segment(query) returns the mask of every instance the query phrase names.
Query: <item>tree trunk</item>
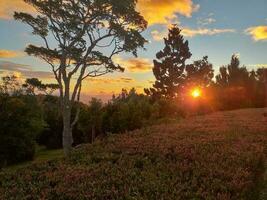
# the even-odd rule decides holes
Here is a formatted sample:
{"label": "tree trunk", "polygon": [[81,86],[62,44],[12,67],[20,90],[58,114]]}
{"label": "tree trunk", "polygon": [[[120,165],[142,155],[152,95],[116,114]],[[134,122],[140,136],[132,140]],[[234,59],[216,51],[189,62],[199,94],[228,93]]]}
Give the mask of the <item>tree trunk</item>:
{"label": "tree trunk", "polygon": [[64,106],[63,104],[63,134],[62,141],[64,153],[67,158],[70,154],[72,147],[73,139],[72,135],[71,118],[71,110],[69,104],[65,104]]}
{"label": "tree trunk", "polygon": [[93,125],[92,128],[92,144],[94,142],[95,138],[95,125]]}

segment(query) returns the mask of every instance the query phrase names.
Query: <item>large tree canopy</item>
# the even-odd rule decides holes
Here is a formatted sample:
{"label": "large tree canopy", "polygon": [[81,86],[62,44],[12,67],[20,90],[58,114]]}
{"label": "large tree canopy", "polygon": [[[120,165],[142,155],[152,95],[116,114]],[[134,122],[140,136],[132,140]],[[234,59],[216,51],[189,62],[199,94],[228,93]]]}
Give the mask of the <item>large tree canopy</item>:
{"label": "large tree canopy", "polygon": [[51,66],[55,77],[59,85],[60,97],[62,109],[64,129],[63,134],[63,146],[67,155],[72,145],[72,136],[71,131],[78,119],[78,111],[75,119],[71,119],[71,111],[73,103],[79,100],[82,82],[86,78],[100,76],[115,70],[123,71],[122,67],[113,62],[113,56],[122,52],[128,52],[136,56],[138,47],[143,48],[146,41],[140,33],[147,28],[147,23],[141,15],[135,10],[136,4],[136,0],[23,0],[27,3],[31,5],[36,9],[38,14],[35,16],[25,13],[15,13],[14,18],[23,22],[31,26],[33,30],[33,34],[39,36],[44,42],[44,46],[29,45],[26,49],[27,53],[45,60]]}

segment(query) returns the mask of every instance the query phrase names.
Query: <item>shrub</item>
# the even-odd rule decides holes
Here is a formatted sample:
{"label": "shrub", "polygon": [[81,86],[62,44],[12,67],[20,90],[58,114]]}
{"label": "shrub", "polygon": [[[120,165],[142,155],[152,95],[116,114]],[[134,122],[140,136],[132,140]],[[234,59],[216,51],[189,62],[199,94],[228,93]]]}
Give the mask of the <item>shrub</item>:
{"label": "shrub", "polygon": [[21,161],[30,160],[34,157],[35,149],[35,139],[38,134],[43,128],[43,123],[40,109],[35,98],[31,96],[16,96],[12,97],[7,95],[0,95],[0,122],[0,167],[7,165],[13,164]]}

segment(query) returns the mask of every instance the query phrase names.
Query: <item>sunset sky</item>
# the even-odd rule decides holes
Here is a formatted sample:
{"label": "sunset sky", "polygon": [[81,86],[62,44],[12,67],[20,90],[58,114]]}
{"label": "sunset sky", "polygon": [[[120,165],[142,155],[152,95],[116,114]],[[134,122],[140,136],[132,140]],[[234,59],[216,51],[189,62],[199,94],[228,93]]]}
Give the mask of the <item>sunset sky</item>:
{"label": "sunset sky", "polygon": [[[152,72],[152,61],[157,53],[163,46],[162,38],[167,35],[167,29],[170,24],[178,24],[183,30],[183,35],[188,39],[193,61],[207,55],[215,70],[225,64],[229,63],[231,55],[235,53],[240,55],[241,63],[251,68],[262,67],[267,67],[267,0],[139,0],[137,8],[149,23],[148,29],[143,33],[145,38],[150,42],[146,45],[146,51],[138,51],[139,58],[133,58],[132,55],[121,55],[116,57],[115,61],[120,64],[126,69],[124,73],[115,73],[98,78],[86,80],[83,90],[83,99],[86,100],[93,96],[105,99],[109,98],[113,93],[117,93],[123,88],[129,89],[134,87],[141,93],[145,87],[149,87],[154,79]],[[52,82],[53,78],[48,65],[36,58],[27,56],[23,53],[24,49],[28,44],[32,43],[36,44],[41,43],[39,39],[31,35],[31,29],[26,25],[16,22],[12,19],[12,15],[15,10],[33,12],[31,8],[24,4],[22,0],[0,0],[0,76],[2,75],[14,73],[22,78],[26,78],[37,77],[47,82]]]}

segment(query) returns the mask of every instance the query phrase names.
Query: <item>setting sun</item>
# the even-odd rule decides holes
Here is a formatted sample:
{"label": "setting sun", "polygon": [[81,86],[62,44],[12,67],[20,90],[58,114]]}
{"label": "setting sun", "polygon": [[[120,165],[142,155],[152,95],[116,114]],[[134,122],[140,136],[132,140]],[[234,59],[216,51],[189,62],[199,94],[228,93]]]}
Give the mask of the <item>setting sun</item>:
{"label": "setting sun", "polygon": [[201,96],[201,90],[198,88],[194,88],[191,93],[191,95],[193,98],[197,98]]}

